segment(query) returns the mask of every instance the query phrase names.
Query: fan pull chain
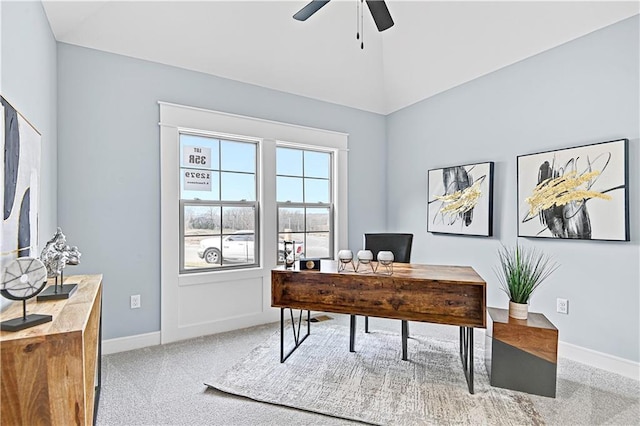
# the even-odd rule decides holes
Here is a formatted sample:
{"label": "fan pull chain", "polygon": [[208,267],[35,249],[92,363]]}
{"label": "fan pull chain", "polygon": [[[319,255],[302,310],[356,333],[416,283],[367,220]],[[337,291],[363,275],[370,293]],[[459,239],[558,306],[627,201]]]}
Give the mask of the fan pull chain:
{"label": "fan pull chain", "polygon": [[356,0],[356,4],[357,8],[356,7],[357,26],[357,30],[356,39],[359,40],[360,38],[360,2],[357,0]]}
{"label": "fan pull chain", "polygon": [[365,0],[360,0],[360,27],[362,35],[361,42],[361,49],[364,49],[364,36],[363,17],[363,12],[364,6],[363,1]]}

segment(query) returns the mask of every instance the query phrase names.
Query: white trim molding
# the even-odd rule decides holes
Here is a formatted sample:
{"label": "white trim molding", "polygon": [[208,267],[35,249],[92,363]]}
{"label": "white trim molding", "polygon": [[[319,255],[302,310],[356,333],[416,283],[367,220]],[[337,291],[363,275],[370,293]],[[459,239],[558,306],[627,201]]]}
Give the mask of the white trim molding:
{"label": "white trim molding", "polygon": [[103,340],[102,345],[102,354],[105,355],[122,352],[153,346],[160,345],[160,331],[118,338]]}
{"label": "white trim molding", "polygon": [[613,373],[617,374],[637,380],[640,380],[640,363],[589,349],[568,343],[560,341],[558,347],[558,356],[564,358],[572,360]]}

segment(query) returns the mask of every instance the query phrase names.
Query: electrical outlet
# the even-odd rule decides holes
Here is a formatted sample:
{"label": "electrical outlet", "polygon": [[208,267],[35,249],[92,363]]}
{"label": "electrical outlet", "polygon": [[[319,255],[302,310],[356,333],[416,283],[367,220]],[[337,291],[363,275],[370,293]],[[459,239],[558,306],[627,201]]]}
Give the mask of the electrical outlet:
{"label": "electrical outlet", "polygon": [[138,295],[131,295],[130,298],[130,308],[132,309],[136,309],[141,307],[141,297],[138,293]]}
{"label": "electrical outlet", "polygon": [[557,312],[559,313],[568,314],[568,301],[567,299],[557,298]]}

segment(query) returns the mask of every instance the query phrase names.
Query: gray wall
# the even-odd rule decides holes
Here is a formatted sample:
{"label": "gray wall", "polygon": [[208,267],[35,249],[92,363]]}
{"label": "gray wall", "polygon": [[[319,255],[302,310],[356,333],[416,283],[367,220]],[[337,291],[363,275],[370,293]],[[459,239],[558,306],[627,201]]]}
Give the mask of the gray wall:
{"label": "gray wall", "polygon": [[[82,263],[73,272],[104,273],[104,335],[105,339],[158,331],[160,326],[160,216],[158,100],[295,124],[349,133],[349,236],[351,246],[358,247],[364,230],[385,228],[385,117],[374,114],[186,70],[65,44],[58,44],[59,132],[59,212],[60,222],[70,244],[77,245],[82,253]],[[142,309],[129,309],[130,294],[141,294]]]}
{"label": "gray wall", "polygon": [[42,146],[41,157],[39,231],[40,249],[54,233],[57,225],[57,120],[56,43],[53,36],[41,2],[3,2],[1,6],[1,52],[0,93],[25,117],[31,122],[42,135],[41,142]]}
{"label": "gray wall", "polygon": [[[415,232],[413,260],[417,262],[471,265],[486,279],[488,306],[507,307],[508,298],[500,289],[491,266],[497,264],[496,252],[501,243],[512,246],[517,242],[516,183],[516,155],[525,154],[622,138],[630,138],[630,206],[631,242],[601,242],[518,239],[521,244],[542,249],[556,258],[562,267],[533,295],[530,311],[542,312],[559,328],[560,340],[637,362],[639,358],[639,322],[640,314],[639,245],[640,227],[638,200],[640,152],[639,65],[639,22],[636,16],[423,101],[388,116],[388,196],[387,213],[389,230]],[[428,169],[486,161],[495,161],[494,238],[434,235],[426,232],[426,173]],[[569,298],[569,315],[556,314],[556,297]]]}

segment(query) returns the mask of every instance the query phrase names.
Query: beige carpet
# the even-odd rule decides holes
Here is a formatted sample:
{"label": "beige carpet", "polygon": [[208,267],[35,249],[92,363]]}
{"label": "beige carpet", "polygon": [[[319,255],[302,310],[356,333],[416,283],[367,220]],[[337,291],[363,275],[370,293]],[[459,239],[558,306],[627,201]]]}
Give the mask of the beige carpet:
{"label": "beige carpet", "polygon": [[[229,393],[260,401],[362,422],[385,425],[432,424],[540,425],[544,423],[527,394],[490,387],[482,356],[481,346],[476,348],[475,370],[475,394],[469,394],[458,353],[458,342],[433,339],[426,336],[413,336],[409,341],[409,361],[402,361],[400,335],[386,332],[358,333],[356,343],[356,353],[348,352],[348,328],[328,321],[311,324],[311,334],[298,350],[282,365],[279,361],[279,333],[276,333],[221,375],[206,382],[207,386]],[[291,339],[290,329],[285,337]]]}

